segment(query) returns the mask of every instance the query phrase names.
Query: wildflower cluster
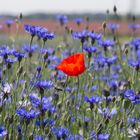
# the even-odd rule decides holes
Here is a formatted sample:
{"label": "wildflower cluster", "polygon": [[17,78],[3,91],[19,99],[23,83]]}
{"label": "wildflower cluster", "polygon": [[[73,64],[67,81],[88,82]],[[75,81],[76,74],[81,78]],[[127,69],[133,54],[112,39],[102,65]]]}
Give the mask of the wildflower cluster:
{"label": "wildflower cluster", "polygon": [[[44,27],[25,24],[24,29],[31,37],[31,41],[28,45],[22,36],[18,36],[22,38],[23,44],[17,40],[12,44],[5,42],[5,45],[0,44],[0,139],[20,140],[24,139],[45,140],[105,140],[114,139],[118,140],[122,139],[126,140],[130,138],[135,139],[140,139],[140,113],[139,109],[140,99],[140,38],[132,36],[132,38],[128,37],[127,43],[123,40],[119,41],[118,33],[121,26],[113,22],[111,23],[104,24],[104,29],[100,31],[91,30],[89,26],[89,17],[85,22],[83,18],[74,18],[73,23],[78,25],[76,29],[70,32],[65,32],[63,26],[69,21],[66,15],[60,15],[56,17],[60,23],[63,33],[56,36],[56,40],[52,40],[55,36],[53,32]],[[8,21],[5,23],[8,28],[12,27],[13,22]],[[86,23],[86,28],[79,30],[80,25]],[[138,26],[130,26],[133,28],[133,32],[139,28]],[[33,40],[34,36],[38,38],[34,45]],[[117,9],[115,5],[114,10],[116,16]],[[45,44],[46,41],[51,39],[52,41]],[[80,44],[77,40],[74,39],[80,40]]]}

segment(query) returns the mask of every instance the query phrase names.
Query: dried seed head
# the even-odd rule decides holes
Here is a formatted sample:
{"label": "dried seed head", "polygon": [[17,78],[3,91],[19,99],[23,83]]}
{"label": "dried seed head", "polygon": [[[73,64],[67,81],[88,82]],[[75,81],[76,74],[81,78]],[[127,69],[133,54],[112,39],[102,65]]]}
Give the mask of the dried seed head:
{"label": "dried seed head", "polygon": [[134,14],[132,17],[133,22],[135,22],[136,18]]}
{"label": "dried seed head", "polygon": [[20,13],[19,18],[21,21],[23,19],[23,15],[24,14]]}
{"label": "dried seed head", "polygon": [[117,9],[116,5],[114,5],[113,10],[115,14],[117,13]]}
{"label": "dried seed head", "polygon": [[109,14],[109,9],[107,9],[106,13]]}
{"label": "dried seed head", "polygon": [[105,31],[106,28],[106,22],[103,22],[102,26]]}

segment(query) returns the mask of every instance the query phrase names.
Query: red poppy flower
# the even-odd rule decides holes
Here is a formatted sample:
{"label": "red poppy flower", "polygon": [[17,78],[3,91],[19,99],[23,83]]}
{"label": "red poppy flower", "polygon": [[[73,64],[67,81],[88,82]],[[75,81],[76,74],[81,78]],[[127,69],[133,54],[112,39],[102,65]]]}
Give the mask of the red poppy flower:
{"label": "red poppy flower", "polygon": [[77,76],[81,74],[85,71],[84,54],[84,53],[80,53],[82,54],[75,54],[68,57],[64,59],[63,60],[56,68],[57,68],[62,71],[69,76]]}

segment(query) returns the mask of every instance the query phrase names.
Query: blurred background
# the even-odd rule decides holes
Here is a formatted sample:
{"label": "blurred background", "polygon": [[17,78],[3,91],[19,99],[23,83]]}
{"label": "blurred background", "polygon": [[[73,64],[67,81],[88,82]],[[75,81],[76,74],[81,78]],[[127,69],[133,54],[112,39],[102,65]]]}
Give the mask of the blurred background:
{"label": "blurred background", "polygon": [[[82,18],[83,20],[81,27],[77,30],[82,30],[85,25],[85,24],[84,20],[88,18],[89,22],[89,26],[91,29],[99,31],[104,21],[105,22],[112,22],[119,23],[120,25],[120,34],[124,34],[128,33],[128,35],[131,31],[132,30],[128,28],[128,24],[135,23],[139,24],[140,14],[140,0],[50,0],[52,1],[46,0],[1,0],[0,9],[0,33],[4,33],[8,31],[9,33],[9,27],[7,30],[7,25],[6,21],[11,20],[13,21],[11,27],[10,32],[12,32],[19,28],[19,32],[20,32],[24,33],[23,26],[24,24],[28,24],[44,26],[48,28],[49,30],[57,32],[58,28],[58,23],[53,21],[56,21],[56,16],[59,15],[65,15],[67,16],[69,21],[66,26],[75,30],[76,30],[77,26],[76,25],[73,21],[73,19],[78,18]],[[16,21],[17,23],[20,17],[22,21],[20,28],[18,26],[17,28]],[[137,32],[139,33],[138,29]]]}
{"label": "blurred background", "polygon": [[57,12],[66,13],[104,13],[108,8],[112,13],[112,8],[115,4],[118,8],[118,12],[121,14],[135,13],[136,14],[140,13],[140,9],[137,7],[140,5],[140,1],[138,0],[97,0],[50,0],[52,1],[46,0],[5,0],[1,0],[0,12],[3,14],[13,14],[15,15],[21,12],[27,15],[27,14],[36,13],[59,13]]}

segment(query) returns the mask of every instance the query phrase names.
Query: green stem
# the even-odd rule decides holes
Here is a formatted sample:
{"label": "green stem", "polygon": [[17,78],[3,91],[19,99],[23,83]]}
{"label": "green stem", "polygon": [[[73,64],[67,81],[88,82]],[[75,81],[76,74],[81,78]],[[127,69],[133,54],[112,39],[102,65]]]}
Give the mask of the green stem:
{"label": "green stem", "polygon": [[76,108],[78,95],[79,89],[79,76],[77,76],[77,91],[75,95],[75,101],[74,105],[75,109],[75,119],[77,122],[77,109]]}

